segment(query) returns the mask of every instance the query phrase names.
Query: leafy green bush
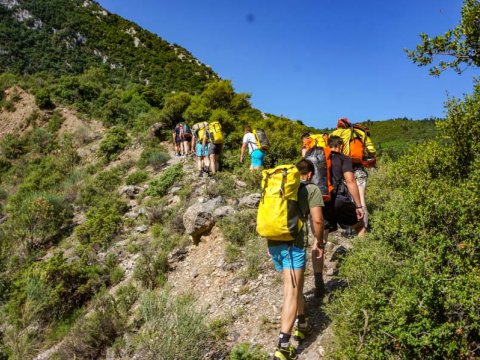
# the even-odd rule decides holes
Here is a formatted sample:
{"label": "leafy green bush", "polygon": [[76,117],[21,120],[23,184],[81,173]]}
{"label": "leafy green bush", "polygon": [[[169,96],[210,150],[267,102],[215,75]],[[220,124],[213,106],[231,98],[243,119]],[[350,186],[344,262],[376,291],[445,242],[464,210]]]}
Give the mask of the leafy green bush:
{"label": "leafy green bush", "polygon": [[208,328],[205,322],[205,314],[196,310],[195,305],[195,299],[191,296],[183,296],[172,298],[167,289],[157,294],[149,291],[143,295],[140,308],[141,319],[144,324],[136,336],[133,343],[138,345],[129,349],[129,354],[142,353],[145,359],[157,359],[159,353],[166,359],[177,359],[194,360],[203,358],[209,349],[204,344],[208,344],[209,334]]}
{"label": "leafy green bush", "polygon": [[98,267],[75,261],[68,262],[60,252],[45,261],[34,263],[20,273],[14,281],[8,302],[6,307],[10,322],[19,324],[23,327],[27,326],[31,321],[36,319],[44,322],[48,322],[54,319],[60,319],[74,309],[80,306],[91,297],[101,283],[101,271]]}
{"label": "leafy green bush", "polygon": [[3,155],[8,159],[16,159],[22,155],[26,153],[27,149],[26,148],[26,144],[24,139],[18,136],[11,134],[7,134],[1,139],[0,144],[0,149]]}
{"label": "leafy green bush", "polygon": [[147,180],[148,178],[148,173],[144,171],[137,171],[135,172],[134,172],[129,175],[128,176],[125,181],[126,185],[137,185]]}
{"label": "leafy green bush", "polygon": [[64,232],[68,229],[69,222],[72,217],[72,211],[70,206],[62,199],[54,195],[45,193],[32,193],[17,199],[14,203],[9,203],[7,209],[10,216],[8,223],[13,238],[19,241],[23,241],[27,248],[32,249],[40,247],[56,239]]}
{"label": "leafy green bush", "polygon": [[127,147],[130,141],[127,132],[123,128],[119,127],[112,127],[107,131],[105,136],[100,145],[99,150],[99,154],[104,157],[107,161],[111,161],[117,158],[119,154]]}
{"label": "leafy green bush", "polygon": [[268,353],[265,352],[260,345],[254,345],[247,343],[241,343],[235,345],[232,350],[230,354],[230,360],[268,360]]}
{"label": "leafy green bush", "polygon": [[234,244],[243,246],[247,241],[251,237],[255,237],[256,210],[252,209],[247,209],[237,214],[225,217],[220,220],[218,224],[224,236],[225,240]]}
{"label": "leafy green bush", "polygon": [[167,162],[170,158],[169,154],[163,147],[159,146],[148,146],[143,150],[139,160],[137,166],[142,169],[148,165],[152,167],[153,169],[158,170],[162,168]]}
{"label": "leafy green bush", "polygon": [[50,96],[49,90],[45,89],[39,89],[35,94],[35,101],[37,106],[41,109],[51,109],[55,107],[55,106]]}
{"label": "leafy green bush", "polygon": [[105,201],[88,211],[86,215],[86,221],[77,227],[75,232],[77,237],[82,244],[86,244],[93,243],[102,246],[107,246],[119,232],[121,228],[122,220],[122,214],[126,211],[125,204],[117,200],[109,201]]}
{"label": "leafy green bush", "polygon": [[154,180],[150,182],[149,187],[146,191],[146,194],[152,196],[158,196],[160,197],[165,195],[170,187],[176,182],[181,181],[184,175],[183,169],[181,163],[180,163],[166,169],[160,174],[159,178]]}
{"label": "leafy green bush", "polygon": [[105,199],[106,200],[116,196],[112,194],[121,183],[121,177],[122,173],[121,169],[116,167],[106,171],[101,172],[93,178],[88,179],[84,186],[80,191],[80,197],[79,202],[84,205],[93,206],[101,202]]}

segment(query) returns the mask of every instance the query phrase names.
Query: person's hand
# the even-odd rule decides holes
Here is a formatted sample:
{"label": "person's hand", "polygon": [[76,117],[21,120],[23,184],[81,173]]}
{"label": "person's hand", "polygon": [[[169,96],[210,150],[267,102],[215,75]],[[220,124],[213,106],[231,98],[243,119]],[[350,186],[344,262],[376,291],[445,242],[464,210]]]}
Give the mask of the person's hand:
{"label": "person's hand", "polygon": [[323,257],[324,251],[324,246],[320,247],[319,248],[318,243],[316,240],[313,244],[312,249],[312,256],[315,256],[315,258],[320,259]]}
{"label": "person's hand", "polygon": [[364,216],[364,212],[363,207],[358,207],[356,208],[356,212],[357,220],[360,221]]}
{"label": "person's hand", "polygon": [[240,157],[240,163],[243,163],[243,157]]}

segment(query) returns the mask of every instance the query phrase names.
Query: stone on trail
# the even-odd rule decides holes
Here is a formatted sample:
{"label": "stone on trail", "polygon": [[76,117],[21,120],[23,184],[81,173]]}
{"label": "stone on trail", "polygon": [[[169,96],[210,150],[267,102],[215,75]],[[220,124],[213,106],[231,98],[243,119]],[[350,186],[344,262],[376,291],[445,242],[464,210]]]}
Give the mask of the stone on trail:
{"label": "stone on trail", "polygon": [[191,236],[194,244],[197,245],[200,241],[201,236],[208,233],[212,229],[215,224],[215,220],[213,214],[215,210],[224,204],[224,199],[221,196],[202,203],[196,203],[188,208],[183,215],[183,223],[187,234]]}

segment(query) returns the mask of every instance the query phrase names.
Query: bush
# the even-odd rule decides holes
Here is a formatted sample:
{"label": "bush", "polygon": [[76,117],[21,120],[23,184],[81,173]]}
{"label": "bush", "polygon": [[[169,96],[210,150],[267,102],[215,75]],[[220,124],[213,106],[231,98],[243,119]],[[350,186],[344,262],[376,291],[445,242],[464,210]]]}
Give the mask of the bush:
{"label": "bush", "polygon": [[107,132],[104,138],[100,144],[99,150],[99,154],[103,157],[108,161],[115,160],[122,151],[128,146],[129,142],[129,137],[127,133],[123,128],[117,127],[111,127]]}
{"label": "bush", "polygon": [[256,232],[255,228],[256,224],[256,210],[250,209],[241,212],[237,214],[225,217],[220,220],[218,224],[224,236],[225,240],[233,244],[243,246],[247,241],[251,237],[255,237]]}
{"label": "bush", "polygon": [[3,155],[8,159],[16,159],[27,152],[26,144],[24,139],[12,134],[6,134],[0,142],[0,149]]}
{"label": "bush", "polygon": [[158,196],[160,197],[165,195],[169,189],[174,183],[182,180],[184,174],[181,162],[180,163],[166,169],[166,170],[162,172],[158,179],[153,180],[149,185],[149,187],[146,191],[146,194],[152,196]]}
{"label": "bush", "polygon": [[8,223],[12,229],[13,238],[24,242],[27,248],[32,249],[40,247],[56,239],[67,229],[72,216],[72,212],[71,207],[60,198],[54,195],[43,193],[31,193],[22,198],[16,199],[15,203],[9,203],[7,209],[10,216]]}
{"label": "bush", "polygon": [[188,296],[171,297],[167,289],[158,294],[148,291],[142,298],[140,308],[141,319],[144,324],[134,339],[135,348],[128,349],[131,355],[135,353],[141,353],[144,359],[158,359],[158,353],[165,359],[176,359],[195,360],[203,358],[209,349],[204,344],[208,344],[209,334],[208,328],[205,322],[205,314],[196,310],[194,297]]}
{"label": "bush", "polygon": [[148,176],[147,172],[143,171],[137,171],[130,174],[125,181],[126,185],[137,185],[147,180],[148,178]]}
{"label": "bush", "polygon": [[53,109],[55,106],[52,100],[51,101],[50,93],[45,89],[40,89],[36,91],[35,96],[35,101],[37,106],[41,109]]}
{"label": "bush", "polygon": [[117,200],[111,202],[105,201],[87,212],[85,222],[77,227],[75,232],[77,237],[82,244],[88,244],[93,243],[104,247],[109,244],[120,231],[122,222],[122,215],[126,209],[124,204]]}
{"label": "bush", "polygon": [[147,166],[151,166],[153,169],[158,170],[162,168],[167,162],[170,158],[170,156],[166,150],[162,147],[157,146],[155,147],[148,147],[144,149],[137,164],[137,165],[141,170]]}
{"label": "bush", "polygon": [[266,360],[269,358],[267,353],[264,351],[260,345],[254,345],[247,343],[241,343],[235,345],[232,350],[230,354],[230,360]]}

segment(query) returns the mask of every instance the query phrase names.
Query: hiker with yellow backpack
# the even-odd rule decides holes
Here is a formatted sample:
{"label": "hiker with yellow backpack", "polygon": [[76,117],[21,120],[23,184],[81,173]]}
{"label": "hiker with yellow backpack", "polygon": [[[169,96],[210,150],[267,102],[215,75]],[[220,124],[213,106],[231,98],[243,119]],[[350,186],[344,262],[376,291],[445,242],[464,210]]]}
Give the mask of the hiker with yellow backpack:
{"label": "hiker with yellow backpack", "polygon": [[344,143],[343,149],[343,153],[351,158],[353,167],[354,175],[359,191],[361,203],[364,213],[364,219],[365,227],[368,227],[368,211],[366,205],[366,191],[368,176],[366,169],[374,167],[376,163],[376,150],[370,136],[370,130],[361,124],[353,124],[346,118],[340,118],[337,123],[337,129],[333,131],[330,135],[338,136],[342,138]]}
{"label": "hiker with yellow backpack", "polygon": [[323,238],[322,195],[318,187],[310,182],[315,172],[314,164],[307,160],[302,160],[295,165],[281,165],[273,169],[263,170],[262,175],[262,195],[257,214],[257,231],[259,235],[267,239],[268,251],[276,270],[282,272],[283,278],[283,303],[281,317],[281,327],[277,345],[274,355],[274,360],[292,360],[297,358],[296,349],[290,342],[292,335],[300,343],[312,330],[305,317],[305,307],[303,294],[304,278],[304,272],[306,264],[306,251],[308,239],[307,225],[309,215],[313,225],[314,241],[312,249],[315,258],[322,258],[324,249]]}
{"label": "hiker with yellow backpack", "polygon": [[210,167],[211,174],[216,174],[219,169],[219,157],[222,151],[223,147],[224,138],[221,125],[218,121],[208,123],[206,130],[206,135],[204,138],[203,143],[204,145],[208,143],[208,152]]}
{"label": "hiker with yellow backpack", "polygon": [[263,161],[265,157],[265,151],[268,149],[269,143],[265,133],[263,129],[257,129],[252,132],[251,126],[245,126],[244,130],[245,132],[243,138],[240,156],[240,163],[243,163],[245,150],[248,148],[249,153],[251,158],[250,170],[256,170],[260,169],[263,165]]}
{"label": "hiker with yellow backpack", "polygon": [[204,141],[206,134],[207,122],[202,122],[192,125],[192,131],[193,135],[192,138],[191,148],[195,149],[195,153],[197,161],[197,169],[199,172],[199,177],[202,177],[205,171],[208,175],[209,170],[209,166],[208,143]]}

